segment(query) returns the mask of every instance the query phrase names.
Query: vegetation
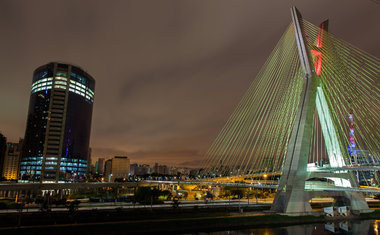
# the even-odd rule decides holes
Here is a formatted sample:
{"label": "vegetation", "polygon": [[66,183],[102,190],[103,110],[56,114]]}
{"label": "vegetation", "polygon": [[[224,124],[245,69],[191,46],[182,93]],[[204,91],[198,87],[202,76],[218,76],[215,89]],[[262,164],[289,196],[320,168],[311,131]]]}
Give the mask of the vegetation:
{"label": "vegetation", "polygon": [[253,198],[259,198],[257,199],[269,198],[274,197],[275,193],[273,190],[269,189],[258,189],[252,190],[248,188],[228,187],[224,187],[221,191],[219,197],[225,199],[229,199],[248,198],[246,197]]}
{"label": "vegetation", "polygon": [[136,190],[134,198],[136,202],[138,202],[142,204],[160,204],[164,202],[162,201],[168,198],[171,198],[171,192],[168,190],[160,190],[154,187],[140,187]]}
{"label": "vegetation", "polygon": [[7,200],[3,200],[1,201],[0,202],[0,209],[16,209],[16,203],[13,201]]}

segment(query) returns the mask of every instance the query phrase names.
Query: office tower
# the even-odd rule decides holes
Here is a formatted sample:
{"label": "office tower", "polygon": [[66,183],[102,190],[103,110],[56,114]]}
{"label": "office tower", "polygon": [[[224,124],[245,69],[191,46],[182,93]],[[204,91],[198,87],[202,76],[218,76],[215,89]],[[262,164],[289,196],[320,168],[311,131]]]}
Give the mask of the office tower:
{"label": "office tower", "polygon": [[127,158],[129,157],[123,156],[115,156],[112,160],[112,179],[122,178],[126,178],[129,176],[130,168],[130,159]]}
{"label": "office tower", "polygon": [[132,164],[130,164],[130,174],[134,176],[142,176],[146,175],[151,174],[151,169],[149,165],[145,164],[139,165],[136,163]]}
{"label": "office tower", "polygon": [[5,154],[4,158],[2,176],[7,180],[17,180],[19,176],[19,169],[21,158],[21,154],[23,142],[23,139],[20,139],[18,143],[7,143],[6,151]]}
{"label": "office tower", "polygon": [[133,163],[135,164],[130,164],[130,174],[134,176],[134,175],[138,175],[136,174],[137,172],[139,167],[137,163]]}
{"label": "office tower", "polygon": [[6,138],[1,132],[0,134],[0,176],[4,175],[2,173],[2,172],[4,161],[5,154],[6,148]]}
{"label": "office tower", "polygon": [[107,182],[111,182],[112,172],[112,159],[109,159],[105,161],[104,168],[104,180]]}
{"label": "office tower", "polygon": [[155,163],[154,168],[153,166],[153,170],[155,174],[164,175],[168,175],[169,173],[169,168],[165,165],[158,165],[158,163]]}
{"label": "office tower", "polygon": [[104,163],[105,159],[103,158],[99,158],[97,162],[96,168],[96,172],[101,175],[103,175],[104,171]]}
{"label": "office tower", "polygon": [[123,156],[115,156],[114,158],[110,159],[105,162],[105,171],[104,169],[105,180],[108,182],[114,182],[116,178],[117,179],[121,179],[126,178],[129,176],[130,170],[130,159],[127,158],[129,157]]}
{"label": "office tower", "polygon": [[85,179],[85,175],[87,168],[91,124],[95,84],[95,80],[86,72],[74,65],[52,62],[38,68],[34,71],[24,143],[20,174],[20,182],[61,182],[80,181]]}

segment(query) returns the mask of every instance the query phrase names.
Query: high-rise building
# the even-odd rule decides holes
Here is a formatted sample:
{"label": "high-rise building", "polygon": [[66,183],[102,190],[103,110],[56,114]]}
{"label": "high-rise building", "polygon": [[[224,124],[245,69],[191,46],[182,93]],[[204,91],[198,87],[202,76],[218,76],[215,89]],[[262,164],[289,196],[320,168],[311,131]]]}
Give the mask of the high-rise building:
{"label": "high-rise building", "polygon": [[6,148],[6,141],[7,141],[5,136],[1,133],[0,134],[0,178],[3,175],[2,172],[4,161],[5,154]]}
{"label": "high-rise building", "polygon": [[129,176],[130,170],[130,160],[128,157],[124,156],[115,156],[115,157],[106,161],[105,164],[104,177],[107,182],[112,182],[116,179],[126,178]]}
{"label": "high-rise building", "polygon": [[112,160],[112,179],[122,178],[126,178],[129,176],[130,170],[130,160],[128,157],[124,156],[115,156]]}
{"label": "high-rise building", "polygon": [[139,165],[136,163],[132,164],[130,164],[130,174],[136,176],[142,176],[146,175],[151,174],[151,169],[149,165],[145,164]]}
{"label": "high-rise building", "polygon": [[104,168],[104,180],[107,182],[111,182],[112,172],[112,159],[109,159],[105,161]]}
{"label": "high-rise building", "polygon": [[5,152],[3,168],[2,175],[6,180],[17,180],[19,176],[19,169],[21,158],[21,156],[23,141],[21,138],[18,143],[7,143],[6,152]]}
{"label": "high-rise building", "polygon": [[153,168],[153,170],[155,174],[164,175],[168,175],[169,173],[169,168],[165,165],[160,165],[157,163],[156,162]]}
{"label": "high-rise building", "polygon": [[95,80],[86,72],[79,67],[67,64],[53,62],[37,68],[34,72],[31,92],[29,108],[20,173],[22,182],[58,182],[84,180],[87,166],[91,124],[94,96]]}
{"label": "high-rise building", "polygon": [[105,159],[103,158],[99,158],[97,162],[96,163],[96,170],[97,174],[103,175],[104,171],[104,163]]}

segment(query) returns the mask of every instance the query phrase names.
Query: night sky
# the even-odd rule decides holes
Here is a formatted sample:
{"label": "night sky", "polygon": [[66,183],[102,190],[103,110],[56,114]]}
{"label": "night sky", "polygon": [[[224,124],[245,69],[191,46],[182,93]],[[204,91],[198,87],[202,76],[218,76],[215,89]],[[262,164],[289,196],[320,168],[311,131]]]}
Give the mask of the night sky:
{"label": "night sky", "polygon": [[100,1],[47,1],[8,1],[0,0],[0,68],[1,72],[0,101],[0,131],[12,142],[24,136],[33,70],[39,66],[52,61],[58,61],[78,65],[94,77],[96,82],[91,138],[93,162],[99,157],[109,158],[115,155],[128,155],[133,163],[158,163],[170,165],[195,167],[199,162],[265,61],[290,22],[290,7],[296,5],[305,19],[317,25],[326,19],[330,19],[329,31],[346,41],[380,58],[380,0],[301,0],[297,1],[283,0],[197,0],[189,1],[172,0]]}

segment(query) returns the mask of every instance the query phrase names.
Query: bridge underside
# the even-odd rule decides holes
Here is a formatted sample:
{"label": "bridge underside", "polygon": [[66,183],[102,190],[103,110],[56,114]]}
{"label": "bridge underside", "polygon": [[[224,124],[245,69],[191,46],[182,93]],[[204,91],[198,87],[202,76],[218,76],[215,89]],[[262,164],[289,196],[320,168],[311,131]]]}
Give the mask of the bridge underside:
{"label": "bridge underside", "polygon": [[334,197],[337,201],[341,201],[344,205],[351,206],[351,210],[366,213],[374,211],[369,209],[364,197],[362,193],[357,192],[335,191],[306,191],[302,189],[292,189],[290,194],[285,192],[281,192],[276,195],[276,203],[273,203],[271,210],[279,213],[283,213],[289,215],[308,215],[313,214],[312,209],[309,202],[312,198],[321,196],[326,197]]}

